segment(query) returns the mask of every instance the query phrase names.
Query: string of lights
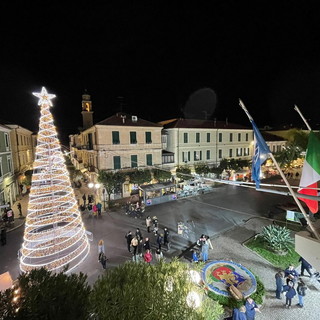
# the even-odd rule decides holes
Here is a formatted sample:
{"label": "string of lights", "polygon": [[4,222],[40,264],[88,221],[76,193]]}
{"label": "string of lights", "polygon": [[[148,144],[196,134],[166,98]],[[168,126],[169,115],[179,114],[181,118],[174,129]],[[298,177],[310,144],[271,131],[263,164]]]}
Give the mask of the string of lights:
{"label": "string of lights", "polygon": [[39,99],[40,110],[41,116],[40,117],[39,128],[30,194],[24,234],[24,240],[21,251],[20,264],[21,271],[27,272],[35,268],[45,267],[50,271],[60,271],[68,264],[68,272],[76,267],[85,259],[88,254],[90,249],[88,240],[78,207],[74,191],[71,186],[69,175],[66,167],[55,127],[53,122],[53,118],[49,108],[52,104],[51,100],[56,96],[48,93],[43,86],[41,93],[34,93]]}

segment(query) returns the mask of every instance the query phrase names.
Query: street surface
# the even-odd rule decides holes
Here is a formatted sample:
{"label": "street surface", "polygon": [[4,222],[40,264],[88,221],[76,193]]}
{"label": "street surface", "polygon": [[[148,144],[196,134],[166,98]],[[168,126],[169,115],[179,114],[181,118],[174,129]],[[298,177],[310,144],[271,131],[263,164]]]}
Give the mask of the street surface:
{"label": "street surface", "polygon": [[[160,232],[166,227],[170,230],[172,244],[170,252],[164,251],[164,257],[169,258],[180,255],[196,241],[202,233],[214,238],[223,232],[243,223],[247,220],[255,216],[267,218],[268,212],[273,205],[289,201],[289,198],[280,195],[258,192],[254,190],[233,186],[223,185],[213,189],[213,192],[202,195],[182,199],[163,204],[147,207],[144,216],[158,216]],[[104,212],[101,218],[89,217],[87,212],[83,216],[83,220],[87,229],[93,233],[93,239],[89,256],[74,272],[86,272],[90,285],[104,272],[98,261],[98,240],[103,239],[105,243],[106,255],[108,259],[107,267],[115,266],[131,259],[131,254],[127,251],[125,235],[130,229],[134,233],[137,227],[141,230],[144,237],[150,236],[154,249],[156,247],[153,233],[148,234],[145,225],[145,219],[135,219],[125,214],[124,209],[118,208],[117,210]],[[23,240],[23,226],[7,234],[7,245],[0,248],[0,273],[9,271],[14,280],[19,274],[17,252],[20,248]],[[186,222],[192,220],[194,225],[186,238],[177,234],[177,225],[179,221]]]}

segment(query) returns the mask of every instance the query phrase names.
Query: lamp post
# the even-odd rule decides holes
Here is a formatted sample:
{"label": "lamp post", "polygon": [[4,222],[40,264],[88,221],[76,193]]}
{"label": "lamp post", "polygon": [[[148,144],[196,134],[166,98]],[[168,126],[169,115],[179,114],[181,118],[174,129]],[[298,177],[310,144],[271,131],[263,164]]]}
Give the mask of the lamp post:
{"label": "lamp post", "polygon": [[106,201],[107,203],[106,196],[106,192],[105,188],[102,189],[103,197],[104,211],[106,211]]}

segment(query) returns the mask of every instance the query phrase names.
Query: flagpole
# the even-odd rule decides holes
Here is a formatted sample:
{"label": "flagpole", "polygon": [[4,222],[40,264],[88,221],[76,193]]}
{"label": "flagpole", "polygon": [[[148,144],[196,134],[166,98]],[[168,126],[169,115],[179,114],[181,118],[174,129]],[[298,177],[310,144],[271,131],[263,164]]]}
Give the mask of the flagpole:
{"label": "flagpole", "polygon": [[307,121],[302,114],[297,105],[295,105],[294,110],[297,111],[300,116],[304,122],[307,127],[309,131],[313,131],[312,130],[310,126]]}
{"label": "flagpole", "polygon": [[[296,203],[307,222],[315,236],[318,240],[320,240],[320,236],[319,235],[313,226],[313,225],[300,202],[296,196],[294,192],[286,178],[279,165],[271,152],[267,153],[271,158],[277,169],[280,175],[288,188],[289,191]],[[246,108],[243,102],[239,98],[240,105],[247,115],[251,123],[253,119]]]}
{"label": "flagpole", "polygon": [[303,207],[298,199],[295,194],[292,188],[286,178],[284,174],[274,157],[272,153],[269,153],[269,154],[275,165],[282,178],[283,179],[291,194],[297,205],[301,211],[307,221],[310,228],[314,234],[317,239],[320,240],[320,237],[313,225],[309,217],[305,211]]}

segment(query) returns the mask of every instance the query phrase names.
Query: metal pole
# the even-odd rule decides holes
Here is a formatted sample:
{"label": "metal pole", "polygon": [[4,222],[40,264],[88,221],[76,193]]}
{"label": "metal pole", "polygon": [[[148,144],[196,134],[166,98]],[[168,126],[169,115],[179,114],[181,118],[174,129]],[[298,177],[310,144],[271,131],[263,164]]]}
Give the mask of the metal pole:
{"label": "metal pole", "polygon": [[320,240],[320,236],[319,235],[315,229],[309,217],[305,211],[290,185],[281,169],[274,157],[272,153],[269,153],[269,155],[273,161],[277,169],[285,183],[289,190],[291,194],[297,205],[301,211],[307,221],[310,228],[314,234],[317,239]]}
{"label": "metal pole", "polygon": [[297,111],[300,116],[304,122],[310,132],[312,130],[307,121],[302,114],[299,109],[297,105],[295,105],[294,110]]}

